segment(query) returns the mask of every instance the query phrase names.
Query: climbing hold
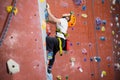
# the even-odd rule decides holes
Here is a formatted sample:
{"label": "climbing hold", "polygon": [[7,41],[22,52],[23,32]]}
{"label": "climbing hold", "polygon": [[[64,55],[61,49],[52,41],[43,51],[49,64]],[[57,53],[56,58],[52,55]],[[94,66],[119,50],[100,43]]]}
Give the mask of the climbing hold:
{"label": "climbing hold", "polygon": [[102,4],[104,4],[104,2],[106,1],[102,0]]}
{"label": "climbing hold", "polygon": [[116,38],[118,38],[118,34],[116,34]]}
{"label": "climbing hold", "polygon": [[102,20],[102,24],[106,25],[104,24],[106,24],[106,20]]}
{"label": "climbing hold", "polygon": [[88,59],[84,58],[84,62],[88,61],[86,60]]}
{"label": "climbing hold", "polygon": [[99,25],[101,24],[101,20],[98,16],[96,19],[96,24]]}
{"label": "climbing hold", "polygon": [[83,5],[82,8],[83,11],[87,10],[86,9],[86,5]]}
{"label": "climbing hold", "polygon": [[94,73],[91,73],[91,76],[94,76]]}
{"label": "climbing hold", "polygon": [[105,27],[103,25],[101,28],[102,33],[103,32],[105,31]]}
{"label": "climbing hold", "polygon": [[83,70],[79,65],[78,70],[81,72],[83,72]]}
{"label": "climbing hold", "polygon": [[102,71],[101,73],[101,77],[102,79],[105,75],[106,77],[106,71]]}
{"label": "climbing hold", "polygon": [[69,78],[67,74],[65,78],[66,78],[66,80],[68,80],[68,79]]}
{"label": "climbing hold", "polygon": [[75,43],[78,45],[80,45],[80,42]]}
{"label": "climbing hold", "polygon": [[118,28],[120,26],[119,22],[117,22],[116,25]]}
{"label": "climbing hold", "polygon": [[70,58],[71,66],[74,67],[75,58],[71,57],[73,58]]}
{"label": "climbing hold", "polygon": [[101,58],[96,56],[94,58],[95,62],[100,62],[101,60]]}
{"label": "climbing hold", "polygon": [[113,23],[110,23],[111,28],[113,25]]}
{"label": "climbing hold", "polygon": [[109,64],[106,66],[110,67],[112,65]]}
{"label": "climbing hold", "polygon": [[90,57],[90,61],[93,61],[95,59],[92,57]]}
{"label": "climbing hold", "polygon": [[42,22],[41,28],[42,26],[42,30],[46,30],[46,23],[44,19]]}
{"label": "climbing hold", "polygon": [[18,63],[11,59],[10,58],[7,62],[7,66],[10,74],[14,74],[20,72],[20,67]]}
{"label": "climbing hold", "polygon": [[116,0],[113,0],[112,3],[114,6],[116,4]]}
{"label": "climbing hold", "polygon": [[111,10],[115,10],[115,7],[114,9],[112,5],[111,7]]}
{"label": "climbing hold", "polygon": [[116,34],[114,33],[116,32],[112,31],[112,35]]}
{"label": "climbing hold", "polygon": [[96,30],[100,30],[100,26],[97,25],[96,28]]}
{"label": "climbing hold", "polygon": [[11,6],[7,6],[6,9],[7,12],[10,13],[12,12],[12,8],[13,9],[13,13],[16,15],[18,11],[19,10],[15,7]]}
{"label": "climbing hold", "polygon": [[46,0],[40,0],[41,3],[45,1]]}
{"label": "climbing hold", "polygon": [[111,57],[109,55],[107,58],[106,56],[106,60],[111,61]]}
{"label": "climbing hold", "polygon": [[90,48],[92,45],[92,43],[87,44],[89,45]]}
{"label": "climbing hold", "polygon": [[61,75],[59,75],[55,78],[57,78],[57,80],[61,80],[62,79]]}
{"label": "climbing hold", "polygon": [[103,35],[102,37],[101,35],[100,40],[105,41],[106,39]]}
{"label": "climbing hold", "polygon": [[79,6],[82,4],[82,0],[73,0],[74,3]]}
{"label": "climbing hold", "polygon": [[84,47],[82,50],[82,54],[86,54],[87,56],[87,51]]}
{"label": "climbing hold", "polygon": [[84,18],[87,18],[89,16],[86,14],[82,14],[80,15]]}
{"label": "climbing hold", "polygon": [[115,19],[116,22],[120,21],[119,20],[118,16],[116,16]]}

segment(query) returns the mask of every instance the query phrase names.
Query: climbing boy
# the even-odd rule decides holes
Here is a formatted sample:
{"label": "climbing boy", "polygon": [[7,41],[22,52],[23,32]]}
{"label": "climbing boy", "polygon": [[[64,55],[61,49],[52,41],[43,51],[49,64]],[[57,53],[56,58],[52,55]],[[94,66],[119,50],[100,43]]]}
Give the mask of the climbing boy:
{"label": "climbing boy", "polygon": [[68,23],[71,19],[71,14],[69,13],[70,14],[65,14],[61,17],[63,18],[57,18],[52,14],[48,4],[47,5],[47,11],[49,16],[47,17],[49,17],[49,21],[51,21],[55,23],[56,25],[56,36],[55,37],[51,37],[47,36],[46,39],[46,45],[47,53],[47,57],[49,61],[47,70],[49,74],[50,72],[51,74],[51,70],[55,60],[55,56],[58,51],[59,51],[59,52],[62,57],[62,51],[66,46],[66,38],[68,27]]}

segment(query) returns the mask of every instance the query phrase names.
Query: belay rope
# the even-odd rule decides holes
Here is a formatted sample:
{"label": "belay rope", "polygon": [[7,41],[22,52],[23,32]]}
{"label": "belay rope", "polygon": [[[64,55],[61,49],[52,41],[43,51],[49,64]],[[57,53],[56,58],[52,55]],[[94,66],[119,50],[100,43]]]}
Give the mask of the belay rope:
{"label": "belay rope", "polygon": [[16,6],[16,0],[13,0],[13,7],[11,13],[10,13],[6,22],[3,28],[4,28],[1,34],[0,39],[0,46],[1,48],[2,44],[7,32],[10,25],[11,20]]}

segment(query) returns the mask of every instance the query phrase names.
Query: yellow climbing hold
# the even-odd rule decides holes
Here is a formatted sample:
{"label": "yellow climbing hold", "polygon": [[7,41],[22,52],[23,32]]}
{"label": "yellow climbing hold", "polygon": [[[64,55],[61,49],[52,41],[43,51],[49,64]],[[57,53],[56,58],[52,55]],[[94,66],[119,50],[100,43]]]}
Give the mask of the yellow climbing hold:
{"label": "yellow climbing hold", "polygon": [[107,72],[106,74],[106,71],[102,71],[101,76],[102,77],[106,76]]}
{"label": "yellow climbing hold", "polygon": [[81,14],[82,17],[87,18],[89,16],[86,14]]}
{"label": "yellow climbing hold", "polygon": [[101,31],[104,32],[105,31],[105,27],[103,26],[102,25]]}
{"label": "yellow climbing hold", "polygon": [[116,34],[114,33],[116,32],[112,31],[112,35]]}
{"label": "yellow climbing hold", "polygon": [[[7,12],[10,13],[12,12],[13,6],[7,6],[6,9]],[[16,15],[18,11],[19,10],[15,7],[13,11],[14,14]]]}
{"label": "yellow climbing hold", "polygon": [[9,14],[12,10],[12,6],[7,6],[6,9],[6,10]]}
{"label": "yellow climbing hold", "polygon": [[44,2],[46,0],[40,0],[40,2]]}
{"label": "yellow climbing hold", "polygon": [[56,80],[61,80],[62,79],[60,75],[59,74],[56,78],[58,79]]}
{"label": "yellow climbing hold", "polygon": [[42,22],[42,27],[41,25],[43,31],[44,30],[46,29],[46,23],[44,19]]}

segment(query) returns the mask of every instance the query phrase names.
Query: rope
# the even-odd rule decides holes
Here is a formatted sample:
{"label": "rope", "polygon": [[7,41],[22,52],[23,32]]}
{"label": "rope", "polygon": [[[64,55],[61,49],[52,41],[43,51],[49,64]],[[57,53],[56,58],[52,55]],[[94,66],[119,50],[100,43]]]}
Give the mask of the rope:
{"label": "rope", "polygon": [[7,33],[8,29],[10,25],[10,23],[12,19],[13,14],[16,6],[16,0],[13,0],[12,4],[13,2],[13,5],[12,12],[9,14],[6,22],[2,31],[0,38],[0,47],[1,47],[4,39]]}

